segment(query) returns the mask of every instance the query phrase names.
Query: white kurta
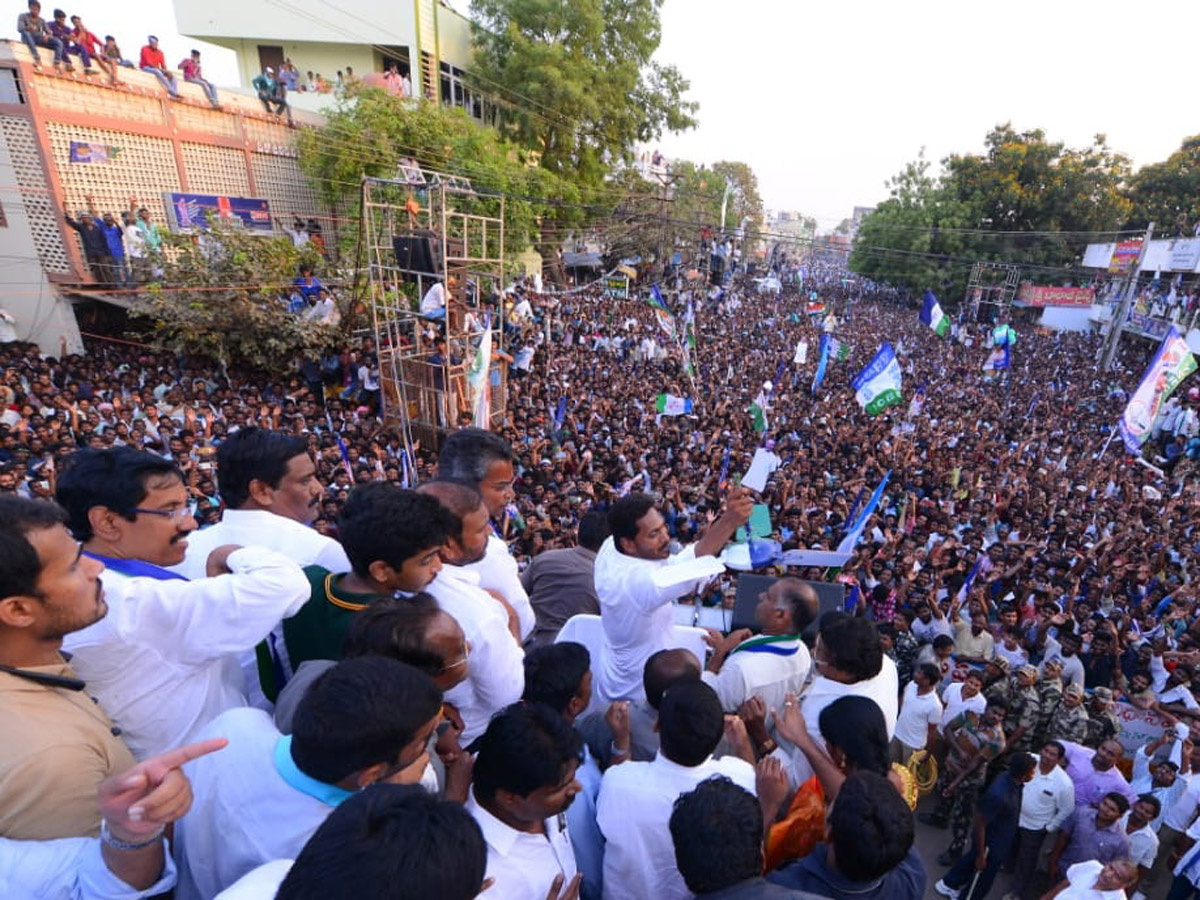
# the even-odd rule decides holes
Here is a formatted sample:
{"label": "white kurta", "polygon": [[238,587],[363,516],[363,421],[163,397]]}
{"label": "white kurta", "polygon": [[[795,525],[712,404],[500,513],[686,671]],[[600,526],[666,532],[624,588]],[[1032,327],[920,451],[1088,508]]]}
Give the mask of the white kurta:
{"label": "white kurta", "polygon": [[101,576],[110,612],[87,629],[66,636],[63,649],[72,654],[71,665],[119,728],[130,751],[138,760],[190,742],[218,714],[248,702],[236,654],[252,649],[284,618],[294,615],[308,600],[310,587],[300,568],[281,554],[250,546],[229,554],[228,565],[233,574],[191,581],[129,577],[108,569]]}
{"label": "white kurta", "polygon": [[135,890],[110,872],[101,855],[100,840],[92,838],[68,838],[44,841],[17,841],[0,837],[0,896],[12,900],[19,898],[35,898],[39,900],[138,900],[165,892],[175,884],[175,865],[168,854],[165,859],[162,877],[146,891]]}
{"label": "white kurta", "polygon": [[521,698],[524,686],[524,653],[509,630],[507,612],[493,597],[480,588],[475,574],[461,567],[445,566],[426,589],[437,601],[440,608],[456,619],[471,646],[467,679],[446,693],[445,700],[458,709],[465,727],[459,742],[464,746],[483,734],[492,715]]}
{"label": "white kurta", "polygon": [[748,649],[746,643],[735,649],[726,658],[719,673],[704,671],[701,678],[715,690],[726,712],[733,713],[750,697],[759,696],[765,703],[770,724],[772,709],[782,709],[786,692],[799,693],[805,684],[811,668],[811,654],[798,636],[791,640],[769,644],[773,648],[784,651],[794,650],[794,654],[786,656],[775,653]]}
{"label": "white kurta", "polygon": [[522,642],[526,641],[532,633],[536,624],[536,618],[527,593],[520,579],[520,571],[505,542],[493,534],[488,537],[487,552],[483,559],[461,568],[477,575],[481,589],[497,591],[512,606],[518,617]]}
{"label": "white kurta", "polygon": [[605,703],[621,699],[644,699],[643,670],[647,659],[655,653],[668,647],[674,623],[671,603],[680,592],[679,588],[661,589],[652,582],[652,573],[666,565],[696,558],[693,546],[666,560],[646,560],[621,553],[610,536],[597,554],[595,569],[595,588],[600,601],[603,636],[599,665],[593,665],[594,684],[599,698]]}

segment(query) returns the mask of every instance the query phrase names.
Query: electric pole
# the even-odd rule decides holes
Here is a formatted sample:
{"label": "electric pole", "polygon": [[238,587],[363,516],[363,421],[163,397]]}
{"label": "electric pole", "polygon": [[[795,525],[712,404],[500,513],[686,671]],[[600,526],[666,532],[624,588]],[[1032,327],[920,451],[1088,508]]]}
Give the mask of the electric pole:
{"label": "electric pole", "polygon": [[1127,276],[1121,299],[1110,321],[1110,331],[1101,363],[1101,371],[1111,370],[1134,296],[1136,292],[1137,277],[1154,232],[1155,225],[1152,221],[1147,229],[1135,263]]}

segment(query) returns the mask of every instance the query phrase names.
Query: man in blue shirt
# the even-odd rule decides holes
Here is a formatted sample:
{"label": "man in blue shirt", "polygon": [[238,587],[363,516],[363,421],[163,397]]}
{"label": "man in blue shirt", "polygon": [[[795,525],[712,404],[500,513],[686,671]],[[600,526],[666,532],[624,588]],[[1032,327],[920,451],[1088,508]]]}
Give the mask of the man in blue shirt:
{"label": "man in blue shirt", "polygon": [[123,237],[123,227],[116,222],[112,212],[106,212],[101,220],[100,227],[104,234],[109,250],[110,259],[109,263],[112,283],[115,287],[128,288],[131,284],[130,270],[127,263]]}
{"label": "man in blue shirt", "polygon": [[1018,831],[1023,787],[1034,775],[1036,759],[1028,753],[1017,753],[1010,760],[1007,771],[998,776],[980,797],[972,822],[972,842],[970,848],[935,886],[935,891],[951,900],[983,900],[1001,867],[1007,859]]}

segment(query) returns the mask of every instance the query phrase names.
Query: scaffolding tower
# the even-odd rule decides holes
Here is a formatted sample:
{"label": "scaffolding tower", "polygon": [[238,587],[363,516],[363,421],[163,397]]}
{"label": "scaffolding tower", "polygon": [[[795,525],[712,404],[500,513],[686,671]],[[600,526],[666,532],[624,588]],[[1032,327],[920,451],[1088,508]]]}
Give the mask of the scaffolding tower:
{"label": "scaffolding tower", "polygon": [[973,266],[968,283],[965,301],[972,321],[987,320],[997,320],[1008,316],[1019,285],[1020,267],[1004,263],[978,262]]}
{"label": "scaffolding tower", "polygon": [[[364,178],[362,185],[362,230],[368,270],[368,294],[379,363],[384,424],[399,429],[411,455],[414,440],[436,449],[446,433],[465,423],[495,429],[503,422],[507,385],[503,349],[504,197],[475,190],[467,180],[421,169],[413,160],[402,160],[395,179]],[[429,292],[441,284],[445,305],[436,310],[437,291]]]}

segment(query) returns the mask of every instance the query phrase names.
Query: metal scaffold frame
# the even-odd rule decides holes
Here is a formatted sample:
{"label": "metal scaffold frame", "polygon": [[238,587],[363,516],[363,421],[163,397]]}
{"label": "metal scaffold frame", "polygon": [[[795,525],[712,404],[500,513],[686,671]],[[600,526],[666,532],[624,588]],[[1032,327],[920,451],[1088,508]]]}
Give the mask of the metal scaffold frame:
{"label": "metal scaffold frame", "polygon": [[[367,287],[380,370],[382,411],[386,426],[399,428],[410,452],[415,438],[435,449],[446,432],[458,427],[461,414],[474,410],[475,402],[468,376],[488,330],[493,351],[487,363],[488,415],[483,427],[498,428],[503,422],[507,386],[506,369],[499,357],[503,349],[504,197],[475,190],[467,180],[434,172],[423,172],[414,162],[402,161],[396,179],[364,178],[362,185],[362,227],[368,272]],[[438,282],[445,288],[446,307],[440,318],[421,314],[421,301]]]}
{"label": "metal scaffold frame", "polygon": [[1020,267],[1003,263],[979,262],[972,267],[964,302],[970,311],[971,319],[977,321],[981,318],[981,306],[996,306],[996,317],[1007,317],[1010,311],[1018,289],[1020,276]]}

